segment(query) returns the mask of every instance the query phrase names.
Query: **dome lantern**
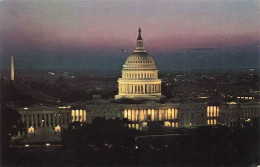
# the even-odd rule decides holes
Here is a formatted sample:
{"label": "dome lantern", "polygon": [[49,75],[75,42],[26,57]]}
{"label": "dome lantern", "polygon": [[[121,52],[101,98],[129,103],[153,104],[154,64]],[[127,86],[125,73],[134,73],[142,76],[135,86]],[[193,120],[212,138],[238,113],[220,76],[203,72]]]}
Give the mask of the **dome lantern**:
{"label": "dome lantern", "polygon": [[143,40],[141,36],[141,31],[140,26],[138,32],[139,32],[137,40],[137,44],[136,49],[137,53],[139,51],[144,51],[143,44]]}

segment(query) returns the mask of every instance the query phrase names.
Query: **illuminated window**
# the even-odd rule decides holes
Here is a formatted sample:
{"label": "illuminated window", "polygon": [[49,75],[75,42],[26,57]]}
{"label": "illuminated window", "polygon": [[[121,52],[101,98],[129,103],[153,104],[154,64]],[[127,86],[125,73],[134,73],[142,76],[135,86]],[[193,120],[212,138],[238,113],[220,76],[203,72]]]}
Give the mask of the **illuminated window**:
{"label": "illuminated window", "polygon": [[147,126],[147,122],[142,122],[142,127],[146,127]]}
{"label": "illuminated window", "polygon": [[127,118],[127,110],[124,110],[124,118]]}
{"label": "illuminated window", "polygon": [[72,110],[71,113],[72,118],[72,122],[76,121],[75,120],[75,110]]}
{"label": "illuminated window", "polygon": [[154,109],[152,109],[151,114],[151,120],[154,121],[155,113]]}
{"label": "illuminated window", "polygon": [[128,124],[128,127],[131,128],[131,124]]}
{"label": "illuminated window", "polygon": [[132,124],[132,128],[134,129],[135,128],[135,124]]}
{"label": "illuminated window", "polygon": [[138,129],[139,131],[139,124],[137,124],[135,126],[137,131]]}
{"label": "illuminated window", "polygon": [[164,127],[165,126],[171,127],[171,123],[169,121],[165,121],[164,123]]}
{"label": "illuminated window", "polygon": [[171,117],[171,109],[169,107],[168,112],[168,118],[170,121]]}

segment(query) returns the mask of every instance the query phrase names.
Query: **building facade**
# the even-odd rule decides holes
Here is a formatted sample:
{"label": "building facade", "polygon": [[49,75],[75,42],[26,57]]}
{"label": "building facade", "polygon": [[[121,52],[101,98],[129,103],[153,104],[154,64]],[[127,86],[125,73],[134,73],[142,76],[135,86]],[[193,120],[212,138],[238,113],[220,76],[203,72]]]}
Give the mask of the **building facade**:
{"label": "building facade", "polygon": [[127,119],[129,122],[128,127],[146,131],[149,127],[150,123],[157,122],[168,128],[179,128],[188,127],[188,128],[200,126],[225,125],[229,127],[238,126],[242,126],[246,122],[250,124],[253,118],[256,118],[260,116],[260,102],[240,103],[242,104],[234,103],[233,104],[227,103],[223,103],[216,105],[212,105],[206,102],[180,103],[159,103],[155,101],[147,101],[147,102],[140,104],[96,103],[59,106],[40,104],[36,104],[28,107],[16,108],[21,115],[21,119],[26,126],[28,133],[34,133],[39,129],[44,128],[48,128],[52,129],[56,132],[61,132],[62,130],[67,128],[69,123],[78,122],[82,122],[91,123],[95,118],[100,117],[107,119]]}

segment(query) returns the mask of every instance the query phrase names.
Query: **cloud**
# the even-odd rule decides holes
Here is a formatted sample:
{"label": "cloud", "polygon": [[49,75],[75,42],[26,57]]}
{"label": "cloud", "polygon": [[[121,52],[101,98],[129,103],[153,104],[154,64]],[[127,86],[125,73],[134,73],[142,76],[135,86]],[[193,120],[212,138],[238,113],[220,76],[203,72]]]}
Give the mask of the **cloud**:
{"label": "cloud", "polygon": [[214,48],[188,48],[185,50],[196,51],[212,51],[216,49]]}

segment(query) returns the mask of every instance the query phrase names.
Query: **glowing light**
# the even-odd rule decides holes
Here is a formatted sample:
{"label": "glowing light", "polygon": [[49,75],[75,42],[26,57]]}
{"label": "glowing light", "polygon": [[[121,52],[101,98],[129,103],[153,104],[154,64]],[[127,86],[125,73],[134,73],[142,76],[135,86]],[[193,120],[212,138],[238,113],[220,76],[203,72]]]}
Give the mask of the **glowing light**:
{"label": "glowing light", "polygon": [[171,125],[172,124],[168,121],[165,121],[164,124],[164,126],[166,126],[170,127]]}
{"label": "glowing light", "polygon": [[199,97],[197,98],[204,99],[209,98],[207,97]]}
{"label": "glowing light", "polygon": [[58,124],[55,128],[55,132],[60,132],[61,130],[61,128]]}
{"label": "glowing light", "polygon": [[28,133],[34,133],[34,128],[31,126],[32,127],[28,128]]}

